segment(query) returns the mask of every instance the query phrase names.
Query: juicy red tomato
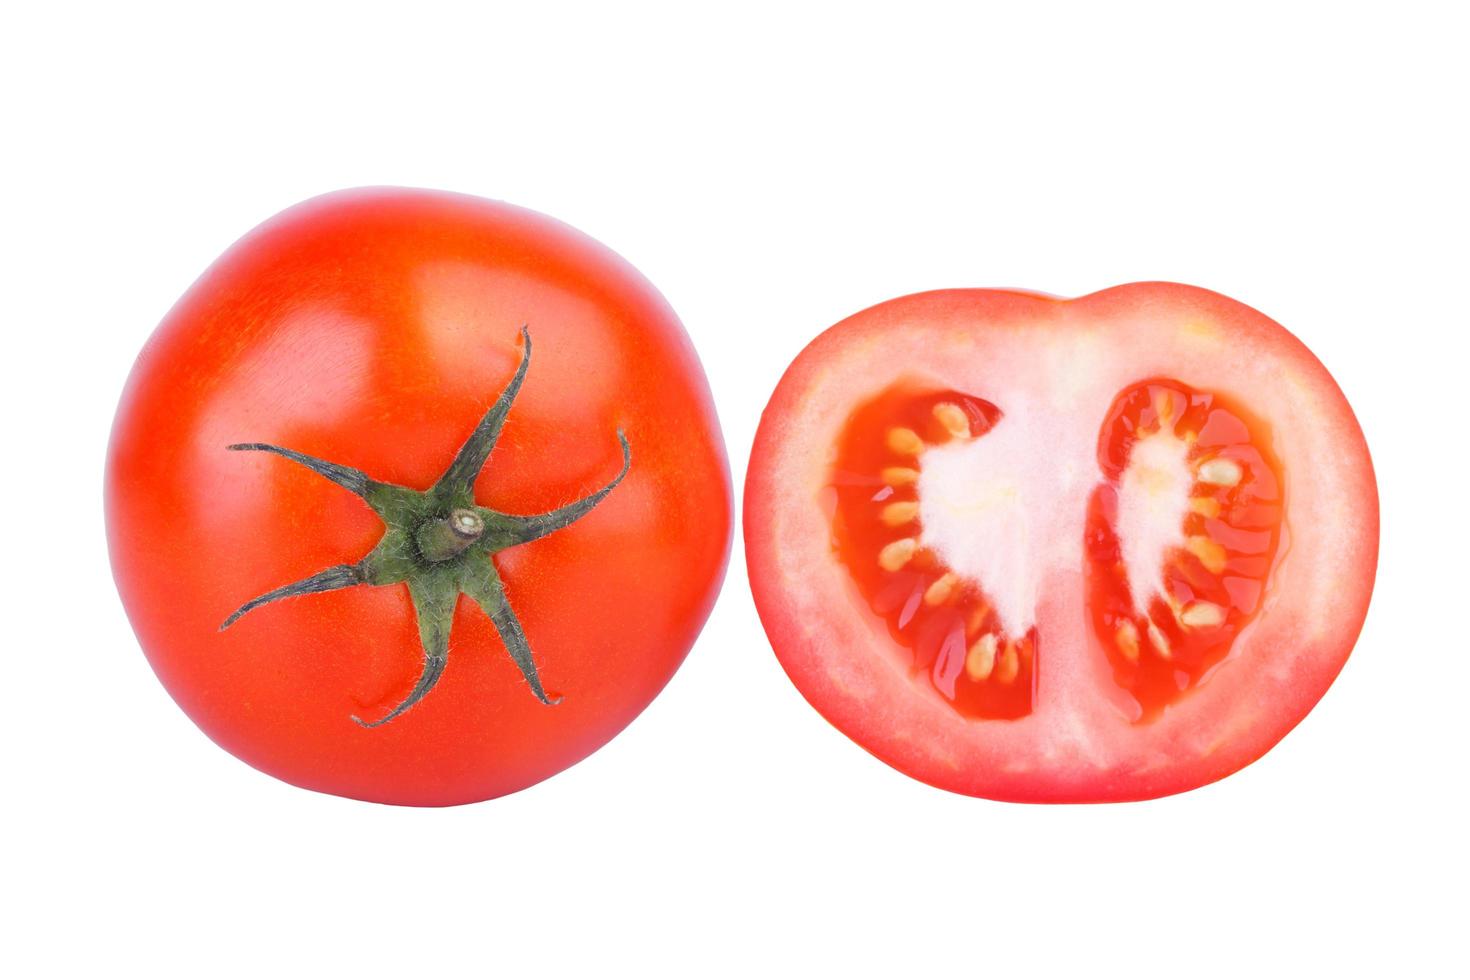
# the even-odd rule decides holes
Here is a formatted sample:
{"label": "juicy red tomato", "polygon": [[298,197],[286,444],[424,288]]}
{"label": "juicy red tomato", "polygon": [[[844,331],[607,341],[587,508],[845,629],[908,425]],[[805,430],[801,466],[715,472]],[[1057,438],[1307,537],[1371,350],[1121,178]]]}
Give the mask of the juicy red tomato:
{"label": "juicy red tomato", "polygon": [[252,765],[299,786],[362,799],[427,806],[470,802],[513,792],[565,768],[604,744],[652,700],[685,656],[713,604],[729,551],[730,491],[726,458],[705,378],[680,322],[652,286],[615,254],[560,223],[507,205],[445,193],[383,189],[330,194],[285,211],[238,242],[178,301],[137,360],[116,418],[107,469],[108,538],[119,590],[143,649],[169,693],[214,741]]}
{"label": "juicy red tomato", "polygon": [[1261,756],[1306,715],[1341,669],[1365,617],[1376,565],[1378,510],[1367,446],[1348,404],[1322,365],[1285,329],[1240,303],[1193,287],[1154,283],[1123,286],[1071,301],[1015,292],[960,290],[916,295],[882,304],[836,325],[807,347],[784,376],[763,416],[747,474],[745,548],[757,607],[779,659],[805,697],[840,730],[900,771],[958,793],[1021,801],[1102,801],[1147,798],[1190,789],[1225,776]]}

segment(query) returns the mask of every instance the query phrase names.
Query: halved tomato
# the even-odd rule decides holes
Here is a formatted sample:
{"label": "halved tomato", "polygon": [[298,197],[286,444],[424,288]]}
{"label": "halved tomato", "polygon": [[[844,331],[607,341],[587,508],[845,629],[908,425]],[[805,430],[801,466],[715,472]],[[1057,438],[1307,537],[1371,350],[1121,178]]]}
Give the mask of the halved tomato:
{"label": "halved tomato", "polygon": [[778,658],[805,697],[838,728],[885,762],[931,784],[966,794],[1017,801],[1109,801],[1147,798],[1183,791],[1223,777],[1261,756],[1307,714],[1339,672],[1364,621],[1376,567],[1379,510],[1369,453],[1351,408],[1321,363],[1283,327],[1240,303],[1201,289],[1164,282],[1121,286],[1072,301],[1012,291],[954,290],[909,296],[871,308],[833,327],[806,348],[785,374],[762,417],[746,482],[745,541],[753,594]]}

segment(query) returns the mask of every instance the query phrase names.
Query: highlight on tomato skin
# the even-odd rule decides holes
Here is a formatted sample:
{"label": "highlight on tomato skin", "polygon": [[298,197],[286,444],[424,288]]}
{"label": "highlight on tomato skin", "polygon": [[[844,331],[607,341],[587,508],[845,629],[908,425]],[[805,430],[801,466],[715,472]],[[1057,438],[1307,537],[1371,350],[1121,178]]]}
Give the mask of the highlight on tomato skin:
{"label": "highlight on tomato skin", "polygon": [[177,302],[137,357],[114,422],[105,489],[110,558],[121,597],[144,654],[171,696],[208,737],[251,766],[297,786],[362,800],[429,807],[481,801],[521,790],[576,763],[619,733],[665,686],[700,632],[723,579],[731,536],[731,489],[723,442],[705,374],[677,316],[651,284],[614,252],[556,220],[500,202],[436,191],[372,187],[315,197],[268,220],[229,248]]}
{"label": "highlight on tomato skin", "polygon": [[1307,714],[1342,667],[1365,617],[1377,559],[1377,496],[1369,454],[1349,405],[1319,361],[1284,328],[1240,303],[1196,287],[1144,282],[1070,300],[1008,291],[952,290],[904,297],[857,314],[822,334],[793,362],[764,412],[747,472],[744,534],[752,591],[775,653],[802,694],[841,731],[902,772],[954,792],[1015,801],[1078,802],[1142,799],[1188,790],[1225,776],[1261,756]]}

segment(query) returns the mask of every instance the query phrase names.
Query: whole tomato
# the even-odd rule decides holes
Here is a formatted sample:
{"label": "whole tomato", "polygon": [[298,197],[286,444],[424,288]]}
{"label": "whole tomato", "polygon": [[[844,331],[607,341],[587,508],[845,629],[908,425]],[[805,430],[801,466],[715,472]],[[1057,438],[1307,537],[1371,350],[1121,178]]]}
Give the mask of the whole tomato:
{"label": "whole tomato", "polygon": [[135,364],[116,416],[105,477],[108,538],[118,589],[143,649],[168,692],[211,739],[253,766],[303,788],[399,805],[445,805],[481,800],[520,790],[586,757],[629,723],[670,679],[701,629],[722,579],[729,549],[731,498],[727,462],[707,383],[687,335],[659,293],[619,256],[563,224],[527,210],[459,194],[378,188],[329,194],[289,209],[248,234],[208,269],[165,318]]}

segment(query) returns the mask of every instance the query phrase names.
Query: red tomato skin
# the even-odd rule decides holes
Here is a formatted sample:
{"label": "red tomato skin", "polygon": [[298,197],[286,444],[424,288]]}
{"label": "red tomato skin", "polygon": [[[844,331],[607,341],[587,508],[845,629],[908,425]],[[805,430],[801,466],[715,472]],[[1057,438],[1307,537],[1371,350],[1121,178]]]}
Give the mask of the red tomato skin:
{"label": "red tomato skin", "polygon": [[[744,486],[743,531],[749,581],[764,628],[783,668],[806,700],[856,744],[903,773],[948,791],[1003,801],[1054,803],[1138,801],[1183,792],[1223,778],[1263,756],[1308,714],[1342,669],[1364,623],[1376,571],[1379,521],[1376,481],[1362,430],[1341,391],[1315,356],[1284,328],[1252,308],[1209,290],[1173,283],[1144,281],[1072,299],[1016,290],[954,289],[910,295],[873,306],[831,327],[805,348],[784,374],[761,417]],[[869,612],[827,540],[828,518],[822,499],[825,462],[812,448],[839,429],[845,405],[856,404],[914,366],[938,388],[967,388],[946,373],[946,365],[965,364],[977,339],[1100,329],[1138,357],[1131,380],[1174,372],[1169,345],[1146,325],[1157,320],[1212,338],[1229,370],[1252,370],[1298,387],[1307,429],[1341,461],[1331,474],[1332,493],[1299,478],[1286,516],[1295,533],[1289,560],[1274,572],[1276,601],[1230,658],[1259,670],[1243,701],[1239,686],[1215,680],[1153,724],[1129,725],[1104,695],[1057,724],[1046,704],[1020,721],[968,721],[908,677],[879,618]],[[1037,610],[1042,625],[1084,620],[1086,589],[1080,537],[1077,566],[1051,578]],[[1108,690],[1110,669],[1094,637],[1086,636],[1069,690]],[[1080,420],[1093,442],[1103,412]],[[1313,596],[1310,609],[1292,601],[1299,583]],[[846,364],[863,363],[870,375],[853,378]],[[1268,415],[1292,439],[1312,441]]]}
{"label": "red tomato skin", "polygon": [[[210,267],[169,312],[138,358],[121,399],[108,452],[105,492],[109,550],[121,597],[143,650],[170,695],[211,739],[252,766],[298,786],[353,798],[406,805],[450,805],[489,799],[524,788],[584,758],[626,726],[669,681],[703,625],[722,581],[730,546],[731,490],[727,460],[707,382],[687,335],[667,303],[637,271],[610,250],[556,220],[506,204],[444,192],[380,188],[337,192],[296,205],[247,234]],[[397,703],[418,676],[423,657],[406,586],[361,586],[262,606],[223,633],[219,623],[242,601],[331,565],[359,560],[377,542],[382,525],[361,499],[302,468],[268,455],[227,452],[228,443],[258,441],[282,445],[421,490],[432,484],[516,369],[521,324],[529,324],[534,352],[526,380],[475,490],[478,503],[509,513],[542,513],[596,489],[619,471],[618,428],[633,446],[628,477],[585,518],[545,538],[498,553],[495,560],[549,690],[565,699],[551,708],[534,699],[483,612],[460,597],[444,677],[422,702],[390,724],[369,731],[351,721]]]}

